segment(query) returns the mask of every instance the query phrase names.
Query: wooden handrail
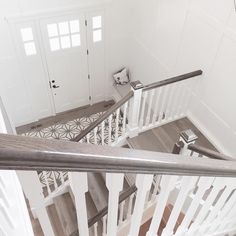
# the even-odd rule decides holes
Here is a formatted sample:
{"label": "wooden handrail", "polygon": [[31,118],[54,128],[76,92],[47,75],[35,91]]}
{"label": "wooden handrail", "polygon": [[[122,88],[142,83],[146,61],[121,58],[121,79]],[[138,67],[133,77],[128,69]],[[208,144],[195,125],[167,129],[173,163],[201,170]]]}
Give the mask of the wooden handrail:
{"label": "wooden handrail", "polygon": [[133,95],[134,94],[133,91],[130,91],[129,93],[118,102],[116,103],[101,116],[84,130],[77,136],[70,141],[78,142],[89,133],[96,127],[100,124],[106,119],[114,112],[130,99]]}
{"label": "wooden handrail", "polygon": [[193,77],[198,76],[203,74],[203,72],[202,70],[199,70],[195,71],[185,74],[174,77],[164,80],[157,82],[144,86],[143,91],[147,91],[152,89],[160,87],[174,83],[179,82],[184,80],[189,79]]}
{"label": "wooden handrail", "polygon": [[232,161],[236,161],[236,159],[222,154],[217,152],[201,146],[194,144],[190,144],[188,147],[189,150],[196,152],[204,156],[214,159],[223,160]]}
{"label": "wooden handrail", "polygon": [[68,141],[52,140],[11,135],[0,134],[0,169],[25,170],[47,170],[96,172],[119,173],[157,174],[162,174],[188,176],[213,176],[236,177],[236,161],[231,161],[216,160],[200,158],[198,160],[181,155],[135,150],[130,149],[77,143]]}
{"label": "wooden handrail", "polygon": [[[108,206],[107,206],[102,209],[102,210],[98,212],[98,214],[88,220],[88,226],[90,227],[94,225],[94,224],[100,220],[106,215],[107,215],[108,211]],[[137,187],[134,185],[132,185],[129,189],[120,194],[119,199],[119,204],[126,200],[127,198],[137,191]]]}

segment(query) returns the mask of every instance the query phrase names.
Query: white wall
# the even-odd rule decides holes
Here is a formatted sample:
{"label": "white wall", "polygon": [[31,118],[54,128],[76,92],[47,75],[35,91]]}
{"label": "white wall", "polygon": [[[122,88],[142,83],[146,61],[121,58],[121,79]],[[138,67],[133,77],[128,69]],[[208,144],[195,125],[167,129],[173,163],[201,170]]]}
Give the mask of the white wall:
{"label": "white wall", "polygon": [[135,78],[141,80],[144,84],[157,81],[172,75],[176,75],[198,69],[204,70],[204,76],[199,81],[199,89],[195,91],[195,96],[194,103],[191,109],[190,116],[206,133],[211,140],[224,152],[232,155],[236,153],[236,94],[235,90],[236,86],[236,13],[232,0],[150,0],[148,1],[140,0],[133,1],[133,7],[132,38],[130,43],[130,47],[133,54],[133,59],[131,65],[131,69]]}
{"label": "white wall", "polygon": [[[112,83],[111,74],[118,69],[120,69],[121,63],[125,64],[124,59],[127,51],[126,49],[125,38],[127,38],[128,27],[126,24],[129,8],[123,8],[127,5],[125,0],[117,1],[89,0],[56,0],[44,0],[40,1],[36,0],[10,0],[8,1],[0,0],[0,83],[0,94],[10,113],[14,123],[17,126],[34,121],[46,115],[49,109],[47,108],[44,113],[44,107],[36,106],[43,102],[37,103],[36,91],[32,91],[30,84],[32,76],[27,75],[22,69],[19,58],[17,58],[16,48],[14,48],[13,38],[9,29],[9,25],[4,18],[18,17],[33,14],[66,9],[75,6],[79,9],[88,9],[101,6],[105,8],[107,17],[106,24],[106,48],[107,76],[108,84],[103,86],[106,88]],[[49,85],[44,83],[48,78],[42,78],[41,84],[38,84],[36,89],[40,87],[41,88],[40,92],[46,102],[50,103],[45,86]],[[110,95],[109,89],[104,89],[104,94]],[[38,68],[42,72],[42,68]],[[37,77],[39,77],[39,73],[37,73]],[[38,112],[41,108],[42,112]]]}

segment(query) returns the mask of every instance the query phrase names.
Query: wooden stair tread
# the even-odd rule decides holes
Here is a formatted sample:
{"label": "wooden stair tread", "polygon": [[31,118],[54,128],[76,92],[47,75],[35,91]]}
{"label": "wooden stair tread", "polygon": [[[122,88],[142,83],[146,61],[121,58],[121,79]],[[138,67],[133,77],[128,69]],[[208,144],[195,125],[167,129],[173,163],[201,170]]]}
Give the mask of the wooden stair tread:
{"label": "wooden stair tread", "polygon": [[86,203],[87,209],[88,219],[89,219],[95,216],[98,212],[96,207],[91,196],[90,192],[87,192],[86,195]]}
{"label": "wooden stair tread", "polygon": [[60,224],[60,220],[56,209],[55,204],[53,204],[49,206],[48,205],[47,210],[53,229],[54,233],[57,236],[65,236],[63,226],[62,228],[62,224]]}
{"label": "wooden stair tread", "polygon": [[71,197],[69,193],[66,193],[64,194],[54,198],[53,201],[55,205],[56,210],[63,229],[64,233],[65,236],[69,236],[74,233],[77,229],[78,228],[77,223],[76,208],[75,210],[74,204]]}
{"label": "wooden stair tread", "polygon": [[157,138],[155,134],[150,130],[148,131],[144,132],[133,138],[128,138],[127,141],[130,147],[134,149],[145,150],[153,151],[158,152],[165,152],[165,147],[163,147],[163,145],[159,143]]}
{"label": "wooden stair tread", "polygon": [[108,202],[108,191],[102,177],[99,173],[88,173],[88,186],[90,195],[98,211],[102,210],[103,208],[107,206]]}

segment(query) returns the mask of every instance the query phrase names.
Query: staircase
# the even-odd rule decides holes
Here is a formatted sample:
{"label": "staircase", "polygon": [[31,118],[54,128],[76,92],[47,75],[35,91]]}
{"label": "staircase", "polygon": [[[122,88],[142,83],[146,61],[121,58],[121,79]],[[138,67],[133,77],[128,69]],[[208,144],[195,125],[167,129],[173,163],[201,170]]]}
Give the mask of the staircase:
{"label": "staircase", "polygon": [[[236,201],[235,191],[236,187],[234,179],[236,175],[236,168],[233,158],[227,157],[221,154],[198,133],[199,139],[196,141],[196,136],[187,131],[178,136],[188,125],[187,113],[191,98],[191,91],[203,71],[196,71],[145,86],[137,82],[131,83],[132,89],[105,113],[70,142],[28,138],[30,137],[4,136],[0,137],[0,160],[5,161],[5,155],[1,155],[2,147],[8,147],[13,152],[8,155],[7,164],[8,168],[39,171],[26,171],[18,173],[23,189],[34,215],[40,222],[44,235],[55,236],[59,235],[70,236],[80,235],[109,236],[137,236],[142,225],[149,221],[150,225],[144,234],[148,236],[160,235],[165,236],[174,235],[178,236],[193,235],[218,235],[233,234],[235,229],[233,217],[236,210],[233,206]],[[178,155],[169,154],[173,151],[174,143],[179,140],[178,145]],[[39,172],[44,176],[45,186],[39,181]],[[14,151],[17,146],[11,143],[19,144],[21,148],[16,150],[16,157]],[[50,178],[45,174],[45,170],[51,170]],[[164,217],[167,207],[169,209],[168,218]],[[130,148],[116,148],[128,144]],[[221,161],[212,160],[208,158],[220,159]],[[201,147],[194,145],[195,141]],[[6,163],[0,161],[0,166]],[[26,162],[21,162],[20,157]],[[142,151],[150,150],[155,152]],[[191,128],[196,131],[196,127]],[[14,161],[17,160],[17,166]]]}

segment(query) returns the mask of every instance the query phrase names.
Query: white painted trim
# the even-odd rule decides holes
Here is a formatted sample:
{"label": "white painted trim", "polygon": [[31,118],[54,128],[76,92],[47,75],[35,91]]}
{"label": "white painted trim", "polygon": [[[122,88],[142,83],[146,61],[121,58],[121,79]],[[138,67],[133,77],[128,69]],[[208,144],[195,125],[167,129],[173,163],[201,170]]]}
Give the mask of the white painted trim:
{"label": "white painted trim", "polygon": [[29,21],[31,20],[47,18],[52,16],[59,16],[63,15],[70,14],[78,13],[78,11],[88,10],[88,8],[91,8],[92,9],[104,7],[112,1],[110,0],[102,0],[98,3],[93,3],[89,2],[82,4],[76,4],[64,7],[60,7],[54,8],[47,10],[41,10],[35,11],[25,12],[21,14],[11,15],[5,16],[4,19],[8,22],[12,22],[12,23],[24,21]]}

